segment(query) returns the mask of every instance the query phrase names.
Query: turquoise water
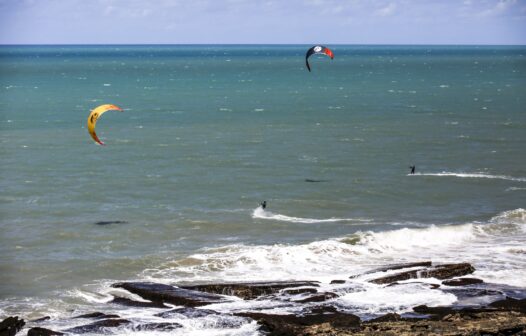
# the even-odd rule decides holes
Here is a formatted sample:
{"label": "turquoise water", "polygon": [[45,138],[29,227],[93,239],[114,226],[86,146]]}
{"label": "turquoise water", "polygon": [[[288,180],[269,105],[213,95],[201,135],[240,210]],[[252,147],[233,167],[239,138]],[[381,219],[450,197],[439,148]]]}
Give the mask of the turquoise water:
{"label": "turquoise water", "polygon": [[[258,255],[256,250],[297,248],[354,237],[366,247],[372,235],[408,228],[413,233],[450,224],[471,225],[492,224],[504,215],[511,224],[524,226],[526,201],[526,48],[482,46],[328,46],[335,52],[335,59],[313,56],[310,74],[303,63],[306,46],[4,46],[0,47],[0,151],[2,176],[0,180],[0,298],[5,299],[4,312],[21,313],[27,310],[19,301],[29,297],[38,301],[103,281],[162,277],[171,281],[199,279],[225,280],[243,276],[242,256]],[[106,103],[119,105],[125,112],[108,112],[98,121],[97,134],[108,146],[98,146],[91,140],[85,125],[91,109]],[[187,270],[186,258],[207,253],[211,247],[217,264],[197,263],[196,269]],[[446,243],[451,237],[438,235],[436,242],[443,260],[457,256]],[[302,268],[290,274],[274,273],[277,278],[317,276],[316,272]],[[256,268],[262,261],[254,257],[256,279],[272,274],[273,268]],[[288,267],[283,258],[270,258],[276,270]],[[510,261],[519,271],[525,271],[524,257]],[[120,220],[128,223],[99,226],[96,221]],[[299,252],[295,264],[311,267]],[[397,261],[396,252],[387,259],[379,258],[376,263]],[[256,208],[263,199],[269,204],[266,212]],[[408,176],[409,166],[415,164],[418,175]],[[519,230],[517,244],[524,244],[524,232]],[[481,261],[481,269],[498,272]],[[215,253],[223,249],[229,252],[219,258]],[[416,257],[422,251],[410,244]],[[356,259],[347,266],[360,268]],[[81,305],[82,299],[68,297],[72,301]],[[304,179],[323,180],[311,184]]]}

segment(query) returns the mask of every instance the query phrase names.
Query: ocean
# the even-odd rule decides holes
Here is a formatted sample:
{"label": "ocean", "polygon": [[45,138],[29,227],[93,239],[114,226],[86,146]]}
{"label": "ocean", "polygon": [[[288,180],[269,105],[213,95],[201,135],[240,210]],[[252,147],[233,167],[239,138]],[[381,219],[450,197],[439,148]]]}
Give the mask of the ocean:
{"label": "ocean", "polygon": [[[308,45],[117,45],[113,46],[0,46],[0,319],[16,314],[26,319],[52,316],[46,327],[59,329],[72,326],[68,317],[98,310],[107,311],[112,295],[131,295],[109,286],[116,281],[148,280],[167,284],[273,280],[316,280],[324,284],[381,266],[411,261],[470,262],[476,269],[474,276],[489,282],[526,287],[526,46],[387,46],[329,45],[336,57],[311,56],[312,73],[306,70],[304,56]],[[403,313],[416,304],[453,304],[455,296],[421,287],[386,287],[360,282],[361,290],[344,294],[331,301],[341,309],[363,316],[394,312]],[[176,317],[172,319],[184,326],[170,334],[193,335],[257,335],[256,323],[241,322],[233,329],[203,318]],[[220,304],[209,308],[224,312],[259,310],[286,313],[299,309],[298,305],[284,306],[272,301]],[[97,133],[106,146],[95,145],[85,126],[90,111],[101,104],[118,104],[124,112],[109,111],[98,120]],[[120,315],[150,321],[159,319],[143,309],[112,307]],[[416,174],[408,174],[410,165],[416,165]],[[105,225],[95,223],[107,221],[121,222]],[[265,199],[266,210],[258,206]]]}

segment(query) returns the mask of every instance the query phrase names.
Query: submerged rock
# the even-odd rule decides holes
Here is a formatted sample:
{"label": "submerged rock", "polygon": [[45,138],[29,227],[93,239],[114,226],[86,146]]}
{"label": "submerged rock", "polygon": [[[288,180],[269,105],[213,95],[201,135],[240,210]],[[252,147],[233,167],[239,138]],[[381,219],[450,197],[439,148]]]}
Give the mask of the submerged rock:
{"label": "submerged rock", "polygon": [[153,323],[141,324],[133,327],[132,329],[135,331],[168,331],[177,329],[182,327],[182,325],[178,323],[172,322],[163,322],[159,323]]}
{"label": "submerged rock", "polygon": [[89,324],[75,327],[65,330],[65,332],[74,333],[103,333],[105,328],[111,328],[118,327],[122,325],[130,324],[131,322],[125,319],[105,319],[107,320],[102,320]]}
{"label": "submerged rock", "polygon": [[12,336],[22,329],[25,324],[25,321],[17,316],[13,316],[15,317],[8,317],[1,322],[0,323],[0,336]]}
{"label": "submerged rock", "polygon": [[49,316],[46,316],[32,320],[28,321],[34,323],[38,323],[51,319],[51,317]]}
{"label": "submerged rock", "polygon": [[137,301],[126,298],[119,297],[115,297],[110,303],[127,306],[132,307],[156,308],[168,308],[168,306],[167,306],[161,302],[147,302]]}
{"label": "submerged rock", "polygon": [[339,296],[335,293],[329,292],[323,292],[325,293],[321,293],[314,295],[308,297],[300,300],[295,300],[294,302],[302,303],[321,302],[332,299],[337,297]]}
{"label": "submerged rock", "polygon": [[267,295],[274,294],[284,289],[289,288],[308,286],[313,287],[319,286],[319,282],[309,281],[279,281],[275,282],[261,282],[239,283],[208,284],[187,286],[183,285],[181,288],[203,292],[226,295],[235,296],[245,299],[253,299],[263,295]]}
{"label": "submerged rock", "polygon": [[125,289],[132,293],[136,294],[147,300],[159,303],[168,303],[192,307],[216,303],[225,302],[225,298],[221,296],[183,288],[163,284],[144,282],[131,282],[127,283],[117,283],[112,285],[112,287]]}
{"label": "submerged rock", "polygon": [[370,282],[378,284],[389,284],[398,281],[420,278],[429,278],[446,279],[461,276],[472,273],[475,271],[474,267],[468,263],[460,263],[458,264],[445,264],[419,270],[414,270],[398,273],[391,275],[371,280]]}
{"label": "submerged rock", "polygon": [[428,267],[432,266],[432,262],[430,261],[424,261],[420,262],[406,263],[398,264],[394,264],[373,269],[373,270],[363,273],[356,275],[350,276],[350,278],[356,278],[365,275],[382,272],[385,272],[393,270],[398,270],[407,268],[424,267]]}
{"label": "submerged rock", "polygon": [[483,283],[483,280],[475,278],[458,278],[456,279],[446,280],[442,282],[443,285],[450,286],[463,286],[475,284]]}
{"label": "submerged rock", "polygon": [[97,225],[101,225],[99,226],[114,224],[125,224],[129,223],[126,221],[117,220],[113,221],[100,221],[94,223]]}
{"label": "submerged rock", "polygon": [[210,315],[218,315],[219,313],[213,310],[206,309],[186,308],[177,308],[171,310],[156,314],[154,315],[156,316],[164,318],[171,317],[177,314],[179,314],[189,318],[197,318],[204,317]]}
{"label": "submerged rock", "polygon": [[116,318],[120,318],[120,316],[113,314],[107,314],[99,312],[92,312],[94,313],[90,313],[72,317],[73,318],[86,318],[101,319],[106,318],[104,319]]}
{"label": "submerged rock", "polygon": [[54,331],[49,329],[37,327],[35,327],[28,330],[27,336],[47,336],[64,335],[64,333]]}

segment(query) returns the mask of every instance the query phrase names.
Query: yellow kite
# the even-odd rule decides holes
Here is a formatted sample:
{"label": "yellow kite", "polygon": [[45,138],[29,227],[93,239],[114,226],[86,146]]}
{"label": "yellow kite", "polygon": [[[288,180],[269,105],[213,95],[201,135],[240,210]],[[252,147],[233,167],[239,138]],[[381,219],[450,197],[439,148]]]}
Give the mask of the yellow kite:
{"label": "yellow kite", "polygon": [[88,129],[89,132],[94,141],[95,141],[101,145],[105,145],[97,136],[95,132],[95,129],[96,123],[98,119],[101,115],[107,111],[112,110],[124,111],[121,108],[115,105],[109,104],[105,104],[99,106],[93,110],[92,111],[89,116],[87,121]]}

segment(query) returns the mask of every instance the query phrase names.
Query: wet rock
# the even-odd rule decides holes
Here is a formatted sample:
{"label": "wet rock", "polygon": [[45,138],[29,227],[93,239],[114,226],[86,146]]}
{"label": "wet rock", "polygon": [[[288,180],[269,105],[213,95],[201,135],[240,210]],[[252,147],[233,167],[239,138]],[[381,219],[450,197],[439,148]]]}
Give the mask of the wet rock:
{"label": "wet rock", "polygon": [[107,314],[99,312],[92,312],[94,313],[90,313],[72,317],[73,318],[86,318],[101,319],[120,318],[120,316],[113,314]]}
{"label": "wet rock", "polygon": [[161,302],[147,302],[137,301],[126,298],[119,297],[115,297],[110,303],[127,306],[132,307],[156,308],[168,308],[168,306],[167,306]]}
{"label": "wet rock", "polygon": [[521,312],[526,313],[526,299],[516,299],[508,297],[506,299],[500,300],[489,304],[490,307],[492,307],[504,310],[513,311],[517,311]]}
{"label": "wet rock", "polygon": [[171,317],[177,314],[179,314],[189,318],[198,318],[203,317],[214,314],[214,315],[218,315],[219,313],[213,310],[206,309],[186,308],[178,308],[156,314],[154,315],[159,317],[166,318]]}
{"label": "wet rock", "polygon": [[329,283],[332,284],[343,284],[347,281],[343,280],[333,280]]}
{"label": "wet rock", "polygon": [[475,278],[456,278],[458,279],[454,279],[442,281],[442,284],[448,286],[464,286],[476,284],[483,283],[483,280]]}
{"label": "wet rock", "polygon": [[294,302],[303,303],[317,302],[321,302],[332,299],[337,297],[339,296],[335,293],[329,292],[326,292],[308,297],[304,299],[299,300],[295,300]]}
{"label": "wet rock", "polygon": [[181,286],[181,288],[203,292],[226,295],[235,296],[245,299],[253,299],[263,295],[275,294],[281,290],[288,288],[308,286],[313,287],[319,286],[318,282],[300,281],[279,281],[277,282],[262,282],[240,283],[207,284],[188,286]]}
{"label": "wet rock", "polygon": [[138,325],[133,327],[134,332],[135,331],[169,331],[177,329],[182,327],[182,325],[178,323],[172,322],[174,323],[168,322],[162,322],[160,323],[150,323]]}
{"label": "wet rock", "polygon": [[430,261],[424,261],[420,262],[406,263],[398,264],[394,264],[374,269],[358,275],[354,275],[349,278],[356,278],[365,275],[376,273],[389,271],[394,270],[398,270],[407,268],[424,267],[428,267],[432,266],[432,262]]}
{"label": "wet rock", "polygon": [[225,299],[221,296],[183,288],[163,284],[144,282],[131,282],[129,283],[117,283],[112,285],[112,287],[125,289],[132,293],[136,294],[147,300],[159,303],[170,303],[172,304],[193,307],[215,303],[225,302]]}
{"label": "wet rock", "polygon": [[116,220],[114,221],[101,221],[94,223],[97,225],[103,226],[103,225],[120,224],[126,224],[129,222],[125,221]]}
{"label": "wet rock", "polygon": [[301,316],[289,315],[274,315],[258,313],[241,313],[236,315],[250,318],[255,320],[262,326],[261,330],[268,333],[268,335],[304,335],[305,328],[316,325],[328,324],[333,328],[344,328],[348,330],[358,330],[360,325],[360,318],[351,314],[346,314],[339,312],[331,312],[333,313],[307,314]]}
{"label": "wet rock", "polygon": [[27,336],[49,336],[60,335],[64,335],[64,333],[54,331],[49,329],[37,327],[36,327],[28,330]]}
{"label": "wet rock", "polygon": [[401,281],[410,279],[421,278],[429,278],[446,279],[454,277],[461,276],[472,273],[475,271],[474,267],[468,263],[461,263],[457,264],[447,264],[439,265],[424,269],[420,270],[413,270],[399,273],[375,279],[369,281],[378,284],[389,284],[397,281]]}
{"label": "wet rock", "polygon": [[400,321],[404,319],[398,314],[394,313],[388,313],[388,314],[372,319],[366,322],[367,323],[387,322],[391,322]]}
{"label": "wet rock", "polygon": [[300,294],[309,293],[314,294],[312,293],[317,293],[317,289],[316,288],[308,287],[304,287],[306,288],[288,289],[283,290],[284,295],[285,294],[292,295],[296,295]]}
{"label": "wet rock", "polygon": [[34,323],[39,323],[51,319],[51,317],[49,316],[46,316],[36,319],[28,321]]}
{"label": "wet rock", "polygon": [[22,329],[25,324],[24,319],[19,319],[18,315],[13,317],[8,317],[1,322],[0,323],[0,336],[11,336],[15,335]]}
{"label": "wet rock", "polygon": [[[413,284],[417,283],[430,288],[431,289],[435,289],[440,288],[440,285],[438,284],[429,283],[419,282],[412,282],[409,284]],[[388,284],[387,287],[398,286],[408,285],[408,283],[393,282],[393,283]]]}
{"label": "wet rock", "polygon": [[113,328],[118,327],[122,325],[130,324],[131,322],[125,319],[109,319],[105,320],[101,320],[93,323],[72,328],[65,330],[65,332],[82,334],[83,333],[103,333],[105,328]]}
{"label": "wet rock", "polygon": [[[374,322],[370,321],[363,323],[361,331],[351,335],[371,336],[390,335],[417,336],[467,335],[475,336],[490,335],[521,335],[526,325],[526,315],[515,312],[476,312],[468,314],[455,313],[442,320],[416,319],[409,320],[405,319],[398,321]],[[332,329],[331,333],[317,334],[327,336],[331,335],[346,336],[352,334],[340,329],[336,330]],[[307,334],[310,336],[315,334]]]}

